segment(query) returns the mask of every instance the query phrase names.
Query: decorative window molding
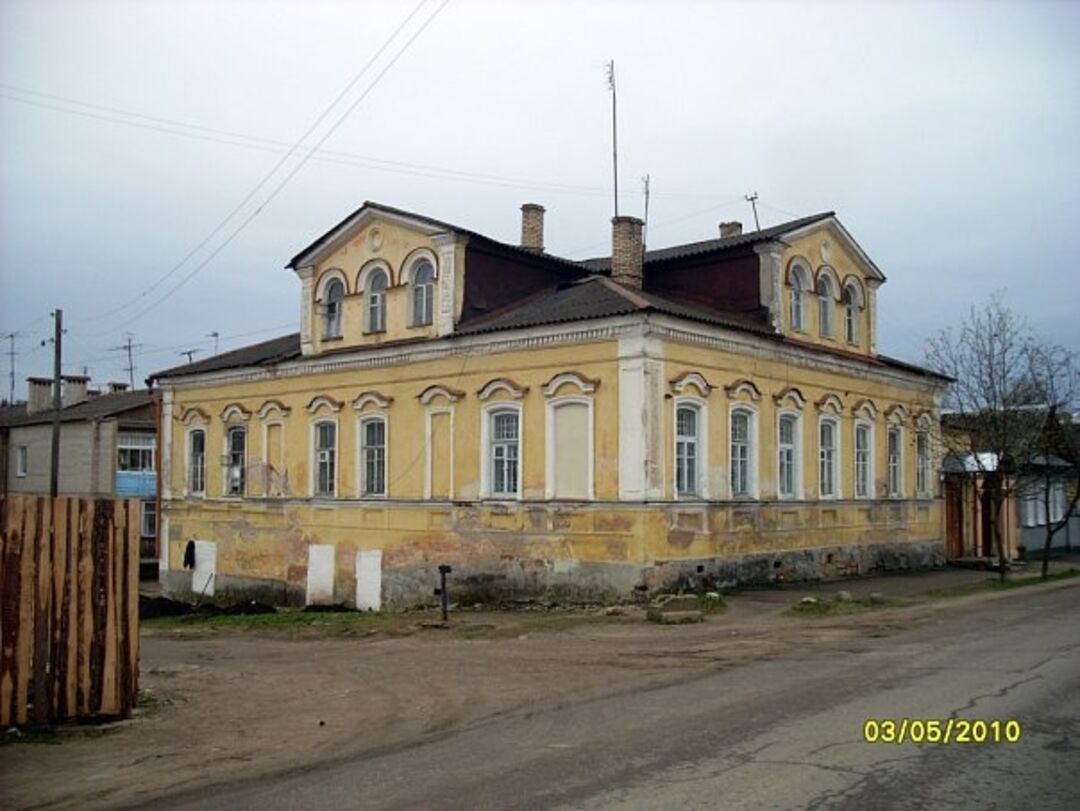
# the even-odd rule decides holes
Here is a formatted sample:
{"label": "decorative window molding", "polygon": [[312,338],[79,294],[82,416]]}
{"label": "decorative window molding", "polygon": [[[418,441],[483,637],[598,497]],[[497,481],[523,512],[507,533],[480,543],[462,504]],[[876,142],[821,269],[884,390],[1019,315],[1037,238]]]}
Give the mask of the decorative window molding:
{"label": "decorative window molding", "polygon": [[409,327],[429,326],[434,323],[435,304],[434,299],[438,284],[438,264],[434,253],[427,248],[419,248],[412,252],[403,264],[399,279],[401,284],[409,286]]}
{"label": "decorative window molding", "polygon": [[791,298],[788,318],[790,328],[794,331],[803,332],[807,331],[806,300],[813,290],[812,280],[813,274],[810,264],[803,256],[793,257],[788,266],[787,283],[791,290]]}
{"label": "decorative window molding", "polygon": [[[520,402],[500,401],[483,406],[480,413],[481,421],[480,431],[481,445],[481,498],[492,499],[521,499],[524,467],[523,408]],[[497,416],[511,413],[517,416],[517,435],[515,440],[506,439],[500,440],[494,437],[493,424]],[[495,467],[497,460],[503,467],[504,488],[506,487],[505,478],[510,475],[516,477],[513,488],[495,491]],[[516,460],[510,460],[509,455],[512,445],[516,453]],[[496,444],[503,449],[496,455]]]}
{"label": "decorative window molding", "polygon": [[259,418],[264,420],[272,416],[279,417],[286,417],[291,413],[291,408],[286,406],[278,400],[272,399],[267,401],[257,410],[256,414]]}
{"label": "decorative window molding", "polygon": [[795,409],[802,410],[807,405],[808,401],[799,389],[793,386],[788,386],[772,397],[774,402],[778,407],[783,405],[786,401],[790,402]]}
{"label": "decorative window molding", "polygon": [[870,398],[862,398],[855,403],[851,409],[853,415],[860,415],[871,421],[877,419],[878,415],[878,410],[876,404]]}
{"label": "decorative window molding", "polygon": [[911,421],[921,429],[928,430],[933,426],[933,413],[926,409],[919,409],[912,413]]}
{"label": "decorative window molding", "polygon": [[456,403],[465,396],[465,392],[441,385],[437,384],[426,387],[418,396],[418,399],[422,405],[429,405],[435,398],[442,397],[450,403]]}
{"label": "decorative window molding", "polygon": [[831,413],[838,416],[842,414],[844,410],[843,400],[837,394],[829,392],[825,394],[814,403],[818,411]]}
{"label": "decorative window molding", "polygon": [[521,399],[527,392],[529,388],[520,385],[514,381],[508,378],[495,378],[484,385],[477,393],[480,400],[483,401],[490,399],[493,395],[499,391],[505,391],[514,399]]}
{"label": "decorative window molding", "polygon": [[309,413],[314,414],[321,408],[327,408],[330,412],[335,413],[339,412],[343,406],[343,403],[327,395],[316,395],[308,404],[306,409]]}
{"label": "decorative window molding", "polygon": [[705,377],[700,373],[695,371],[686,371],[670,381],[670,386],[673,392],[680,395],[687,393],[687,389],[692,386],[696,388],[701,397],[708,397],[712,390],[717,388],[709,383]]}
{"label": "decorative window molding", "polygon": [[435,279],[439,278],[439,264],[435,252],[425,247],[419,247],[410,252],[402,263],[398,279],[398,284],[412,284],[415,272],[424,261],[429,262],[435,272]]}
{"label": "decorative window molding", "polygon": [[595,462],[594,455],[594,403],[592,398],[578,395],[565,395],[547,400],[545,404],[545,499],[572,498],[557,494],[557,453],[560,442],[556,429],[556,412],[559,408],[576,405],[585,406],[587,415],[587,434],[584,440],[587,450],[587,466],[586,493],[573,500],[595,500],[594,477]]}
{"label": "decorative window molding", "polygon": [[206,424],[210,422],[210,417],[208,413],[199,407],[190,407],[183,409],[182,414],[178,414],[177,419],[186,426],[191,426],[197,424]]}
{"label": "decorative window molding", "polygon": [[[705,500],[709,498],[708,477],[708,403],[700,397],[692,395],[681,395],[674,400],[672,415],[673,496],[677,500]],[[693,432],[680,427],[680,411],[693,413]]]}
{"label": "decorative window molding", "polygon": [[600,379],[589,378],[573,370],[556,374],[541,388],[546,397],[553,397],[564,384],[569,384],[577,387],[581,393],[592,394],[600,383]]}
{"label": "decorative window molding", "polygon": [[839,300],[841,286],[839,277],[835,270],[827,264],[823,264],[816,271],[814,277],[816,289],[822,280],[828,280],[834,300]]}
{"label": "decorative window molding", "polygon": [[889,422],[900,423],[907,422],[910,418],[910,411],[904,404],[894,404],[886,408],[884,412],[885,417]]}
{"label": "decorative window molding", "polygon": [[757,386],[751,381],[745,378],[741,378],[732,382],[731,384],[724,387],[725,391],[729,398],[734,399],[741,396],[748,397],[751,401],[756,402],[760,401],[762,395]]}
{"label": "decorative window molding", "polygon": [[[728,422],[728,438],[729,468],[728,487],[731,499],[759,499],[759,429],[757,408],[747,403],[734,403],[729,407]],[[741,415],[747,418],[747,434],[744,439],[736,434],[736,418]],[[741,462],[735,458],[741,454],[741,446],[745,446],[747,450],[745,457]],[[745,463],[745,471],[741,468]]]}
{"label": "decorative window molding", "polygon": [[355,290],[357,294],[363,293],[367,290],[371,275],[380,270],[386,273],[388,283],[388,287],[394,285],[394,275],[391,267],[384,259],[371,259],[363,265],[357,273],[356,280]]}
{"label": "decorative window molding", "polygon": [[326,293],[326,289],[330,282],[336,279],[342,282],[345,294],[348,295],[349,291],[348,279],[345,273],[340,269],[335,267],[325,270],[318,278],[316,285],[316,301],[323,301]]}
{"label": "decorative window molding", "polygon": [[[802,414],[798,409],[782,408],[777,412],[777,497],[781,500],[795,500],[803,498],[803,467]],[[791,437],[785,438],[785,425],[791,425]]]}
{"label": "decorative window molding", "polygon": [[352,405],[355,410],[361,411],[371,404],[380,409],[388,408],[393,402],[393,397],[384,395],[377,391],[372,390],[363,392],[352,401]]}
{"label": "decorative window molding", "polygon": [[221,421],[226,422],[238,419],[238,420],[247,421],[251,418],[251,412],[246,409],[239,403],[231,403],[224,408],[221,413]]}
{"label": "decorative window molding", "polygon": [[381,260],[372,260],[363,267],[358,275],[357,289],[363,296],[363,328],[365,333],[378,333],[385,332],[387,327],[387,291],[393,284],[393,273],[389,266]]}

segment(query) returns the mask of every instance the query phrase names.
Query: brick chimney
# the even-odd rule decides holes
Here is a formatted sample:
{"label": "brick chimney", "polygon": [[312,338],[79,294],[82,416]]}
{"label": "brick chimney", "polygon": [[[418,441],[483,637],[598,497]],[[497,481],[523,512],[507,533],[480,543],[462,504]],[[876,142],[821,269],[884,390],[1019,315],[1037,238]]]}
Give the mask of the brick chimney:
{"label": "brick chimney", "polygon": [[84,402],[88,399],[88,385],[90,377],[81,375],[64,375],[61,377],[62,383],[62,407],[66,408]]}
{"label": "brick chimney", "polygon": [[107,383],[107,394],[114,394],[124,392],[128,390],[129,384],[125,382],[111,381]]}
{"label": "brick chimney", "polygon": [[612,244],[611,275],[613,280],[629,288],[641,289],[643,281],[643,255],[642,234],[644,223],[640,218],[626,216],[612,218]]}
{"label": "brick chimney", "polygon": [[729,221],[719,223],[720,238],[726,238],[733,237],[742,235],[743,229],[742,223],[738,221]]}
{"label": "brick chimney", "polygon": [[521,206],[522,217],[521,222],[521,247],[531,251],[544,252],[544,218],[545,208],[535,203],[526,203]]}
{"label": "brick chimney", "polygon": [[53,398],[53,382],[52,378],[28,377],[28,393],[26,410],[29,415],[52,409]]}

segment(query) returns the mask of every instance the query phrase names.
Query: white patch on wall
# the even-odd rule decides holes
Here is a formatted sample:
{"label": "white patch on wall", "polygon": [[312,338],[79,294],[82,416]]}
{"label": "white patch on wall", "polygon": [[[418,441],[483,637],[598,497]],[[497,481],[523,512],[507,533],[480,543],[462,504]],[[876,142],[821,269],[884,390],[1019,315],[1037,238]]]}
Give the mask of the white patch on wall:
{"label": "white patch on wall", "polygon": [[216,565],[216,542],[211,541],[195,540],[195,564],[192,577],[192,590],[194,595],[212,597],[215,593]]}
{"label": "white patch on wall", "polygon": [[331,545],[310,545],[309,551],[306,601],[306,605],[332,604],[334,600],[335,546]]}
{"label": "white patch on wall", "polygon": [[381,572],[382,550],[361,550],[356,553],[355,563],[356,581],[356,591],[355,602],[357,610],[370,610],[377,611],[381,610]]}

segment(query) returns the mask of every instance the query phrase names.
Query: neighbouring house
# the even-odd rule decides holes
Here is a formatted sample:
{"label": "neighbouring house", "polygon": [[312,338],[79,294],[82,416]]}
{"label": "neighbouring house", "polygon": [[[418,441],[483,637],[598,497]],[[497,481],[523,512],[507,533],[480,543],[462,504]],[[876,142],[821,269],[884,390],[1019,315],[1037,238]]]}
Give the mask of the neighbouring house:
{"label": "neighbouring house", "polygon": [[162,584],[168,594],[398,608],[432,601],[440,564],[450,565],[454,599],[486,601],[540,595],[572,599],[619,599],[682,586],[817,578],[942,564],[945,556],[938,474],[938,398],[949,379],[877,352],[877,292],[886,277],[831,212],[744,234],[739,223],[722,223],[717,238],[643,252],[641,220],[614,218],[611,256],[575,262],[544,251],[544,208],[523,205],[520,244],[508,244],[440,220],[368,201],[305,248],[287,264],[299,279],[300,332],[154,374],[162,395]]}
{"label": "neighbouring house", "polygon": [[994,514],[992,502],[996,489],[993,477],[1001,475],[1007,476],[1001,491],[1005,494],[997,519],[1006,561],[1018,557],[1017,488],[1016,474],[1002,473],[997,454],[986,452],[969,452],[953,451],[945,455],[942,465],[945,508],[946,557],[954,561],[996,561],[998,554],[993,528]]}
{"label": "neighbouring house", "polygon": [[[142,569],[150,576],[157,575],[157,496],[155,395],[147,390],[127,391],[127,385],[112,383],[104,394],[89,388],[89,377],[64,375],[61,380],[59,495],[95,498],[132,498],[141,500],[140,528]],[[54,383],[50,378],[29,377],[27,401],[0,410],[0,442],[5,450],[4,493],[48,495],[50,488]]]}

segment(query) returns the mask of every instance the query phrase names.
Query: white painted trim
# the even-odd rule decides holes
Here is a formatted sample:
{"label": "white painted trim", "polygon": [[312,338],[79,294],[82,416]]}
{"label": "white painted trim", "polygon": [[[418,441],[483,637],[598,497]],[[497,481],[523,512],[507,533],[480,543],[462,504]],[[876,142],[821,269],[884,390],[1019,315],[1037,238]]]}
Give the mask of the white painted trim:
{"label": "white painted trim", "polygon": [[364,296],[366,310],[366,296],[371,276],[378,270],[385,271],[387,279],[387,290],[395,286],[395,277],[393,269],[385,259],[379,258],[373,258],[366,261],[356,273],[355,295]]}
{"label": "white painted trim", "polygon": [[[366,501],[376,501],[385,499],[389,496],[390,484],[390,432],[388,415],[385,411],[379,410],[359,413],[356,420],[355,453],[356,475],[356,498]],[[363,442],[364,424],[373,421],[382,422],[384,427],[383,493],[365,493],[366,477],[366,470],[363,457]]]}
{"label": "white painted trim", "polygon": [[[220,464],[220,458],[218,467],[222,470],[221,481],[223,498],[233,501],[247,497],[248,485],[248,468],[250,457],[250,445],[248,433],[248,426],[243,424],[225,424],[222,437],[223,447],[222,458],[231,457],[229,438],[230,432],[235,429],[243,430],[244,434],[244,452],[242,468],[243,472],[243,484],[240,493],[234,494],[229,492],[228,464]],[[209,471],[209,459],[208,461],[207,479]]]}
{"label": "white painted trim", "polygon": [[264,402],[262,406],[257,410],[256,415],[261,419],[266,419],[272,415],[279,418],[287,417],[291,412],[291,408],[283,405],[278,401],[271,399]]}
{"label": "white painted trim", "polygon": [[[309,442],[308,446],[309,468],[309,482],[308,493],[312,499],[329,499],[336,498],[340,491],[339,483],[340,463],[340,426],[336,416],[324,416],[320,417],[313,417],[309,422]],[[334,469],[333,492],[329,494],[316,494],[315,485],[317,473],[316,444],[316,432],[317,426],[324,423],[333,424],[335,428],[334,437]]]}
{"label": "white painted trim", "polygon": [[[905,450],[906,432],[903,424],[894,421],[887,423],[886,438],[886,497],[890,499],[904,499],[906,491],[906,457]],[[898,453],[898,488],[895,493],[890,490],[888,478],[888,432],[895,429],[898,433],[897,449]]]}
{"label": "white painted trim", "polygon": [[449,414],[449,488],[448,499],[453,500],[455,495],[454,468],[454,459],[455,437],[454,429],[455,409],[452,405],[439,407],[435,406],[425,408],[425,464],[424,499],[431,499],[433,486],[432,427],[432,416],[438,414]]}
{"label": "white painted trim", "polygon": [[[775,427],[776,439],[776,495],[778,500],[785,501],[801,500],[805,499],[804,480],[804,449],[803,416],[801,409],[782,407],[777,410]],[[783,417],[794,417],[793,448],[793,462],[794,470],[792,494],[786,495],[781,492],[780,479],[780,422]]]}
{"label": "white painted trim", "polygon": [[382,549],[360,550],[355,553],[355,577],[356,581],[355,604],[356,609],[361,611],[368,610],[377,612],[381,610],[382,572]]}
{"label": "white painted trim", "polygon": [[[497,401],[484,405],[480,410],[481,423],[480,428],[480,459],[481,463],[480,480],[480,497],[484,499],[505,500],[521,500],[525,470],[525,428],[523,406],[520,401]],[[518,415],[518,465],[517,490],[515,494],[492,494],[491,471],[492,459],[490,453],[490,424],[494,413],[500,411],[516,411]]]}
{"label": "white painted trim", "polygon": [[590,394],[594,392],[599,381],[587,378],[574,371],[568,371],[557,374],[550,379],[542,388],[544,395],[548,397],[554,396],[562,385],[569,384],[576,386],[582,393]]}
{"label": "white painted trim", "polygon": [[392,397],[383,396],[379,391],[365,391],[356,397],[352,403],[354,409],[360,411],[370,404],[381,409],[389,407],[393,401]]}
{"label": "white painted trim", "polygon": [[852,408],[852,415],[861,416],[865,419],[872,422],[877,420],[879,412],[876,405],[872,399],[868,398],[862,398],[854,404]]}
{"label": "white painted trim", "polygon": [[442,396],[450,403],[455,403],[462,399],[464,393],[453,390],[441,385],[436,384],[427,387],[418,397],[418,399],[422,405],[428,405],[437,397]]}
{"label": "white painted trim", "polygon": [[[700,396],[684,394],[673,398],[670,421],[672,436],[670,447],[672,463],[672,477],[670,489],[671,497],[673,501],[701,501],[710,499],[709,443],[710,439],[708,402]],[[677,417],[679,409],[688,406],[692,408],[698,413],[697,447],[696,494],[679,495],[677,485],[678,475],[677,466],[678,462],[677,451],[678,436]]]}
{"label": "white painted trim", "polygon": [[832,226],[848,251],[854,255],[867,275],[879,282],[885,282],[885,276],[837,218],[832,216],[784,233],[785,240],[795,240],[805,235],[828,226]]}
{"label": "white painted trim", "polygon": [[[197,425],[186,428],[183,436],[184,450],[184,463],[182,472],[183,480],[183,486],[181,490],[184,498],[205,498],[208,483],[209,455],[209,432],[205,426]],[[202,492],[195,492],[190,489],[191,457],[191,442],[192,434],[197,431],[203,432],[204,457],[203,488]],[[165,469],[163,460],[163,470]]]}
{"label": "white painted trim", "polygon": [[[725,491],[729,499],[735,501],[756,500],[760,499],[760,483],[759,478],[761,445],[759,409],[753,402],[738,401],[730,403],[728,407],[727,434],[726,450],[728,459],[728,467]],[[750,469],[748,473],[748,496],[736,496],[733,491],[731,480],[732,457],[731,453],[733,417],[736,411],[743,411],[750,415],[749,436],[751,445],[749,461]]]}
{"label": "white painted trim", "polygon": [[[179,421],[186,426],[191,426],[196,424],[203,425],[207,425],[211,418],[201,409],[197,407],[188,407],[183,409],[183,414],[179,417]],[[173,408],[170,404],[170,413]],[[163,428],[164,426],[164,418],[163,420]]]}
{"label": "white painted trim", "polygon": [[680,395],[686,393],[687,387],[692,386],[697,389],[701,397],[707,398],[711,392],[715,387],[699,372],[694,371],[692,372],[687,372],[670,381],[671,390],[675,393]]}
{"label": "white painted trim", "polygon": [[840,396],[832,392],[828,392],[820,398],[815,404],[819,412],[826,413],[830,413],[836,416],[842,415],[844,411],[844,405]]}
{"label": "white painted trim", "polygon": [[349,219],[305,253],[297,258],[295,262],[297,269],[311,265],[316,265],[344,244],[355,233],[361,230],[373,221],[381,220],[400,225],[428,236],[446,232],[446,228],[437,227],[424,220],[364,206],[352,215]]}
{"label": "white painted trim", "polygon": [[309,403],[306,408],[309,413],[313,415],[317,413],[320,408],[325,407],[332,413],[337,414],[341,409],[343,404],[326,395],[316,395]]}
{"label": "white painted trim", "polygon": [[[842,420],[838,415],[827,413],[820,413],[817,423],[815,464],[817,464],[817,495],[819,500],[836,501],[842,500],[843,487],[842,476],[843,467],[842,462],[843,457],[842,426]],[[822,486],[821,463],[821,425],[826,422],[834,424],[834,431],[835,447],[833,457],[833,471],[834,493],[828,495],[823,493]]]}
{"label": "white painted trim", "polygon": [[555,433],[555,410],[570,404],[583,405],[587,406],[587,459],[588,473],[586,498],[591,501],[595,499],[594,481],[595,477],[595,435],[594,426],[595,418],[593,398],[577,395],[565,395],[545,401],[545,498],[555,500],[555,473],[557,469],[557,445]]}
{"label": "white painted trim", "polygon": [[234,419],[239,419],[245,422],[249,420],[251,416],[251,412],[247,410],[239,403],[231,403],[222,410],[220,418],[222,422],[227,423]]}
{"label": "white painted trim", "polygon": [[487,400],[499,391],[504,391],[515,399],[521,399],[528,390],[528,387],[521,386],[506,378],[500,377],[488,381],[478,392],[478,396],[481,401]]}
{"label": "white painted trim", "polygon": [[[871,419],[858,418],[853,421],[852,471],[853,475],[853,497],[858,500],[870,500],[876,498],[876,472],[875,468],[876,452],[875,424]],[[858,492],[858,469],[857,458],[858,448],[857,435],[860,427],[868,427],[868,464],[866,493],[860,496]]]}

